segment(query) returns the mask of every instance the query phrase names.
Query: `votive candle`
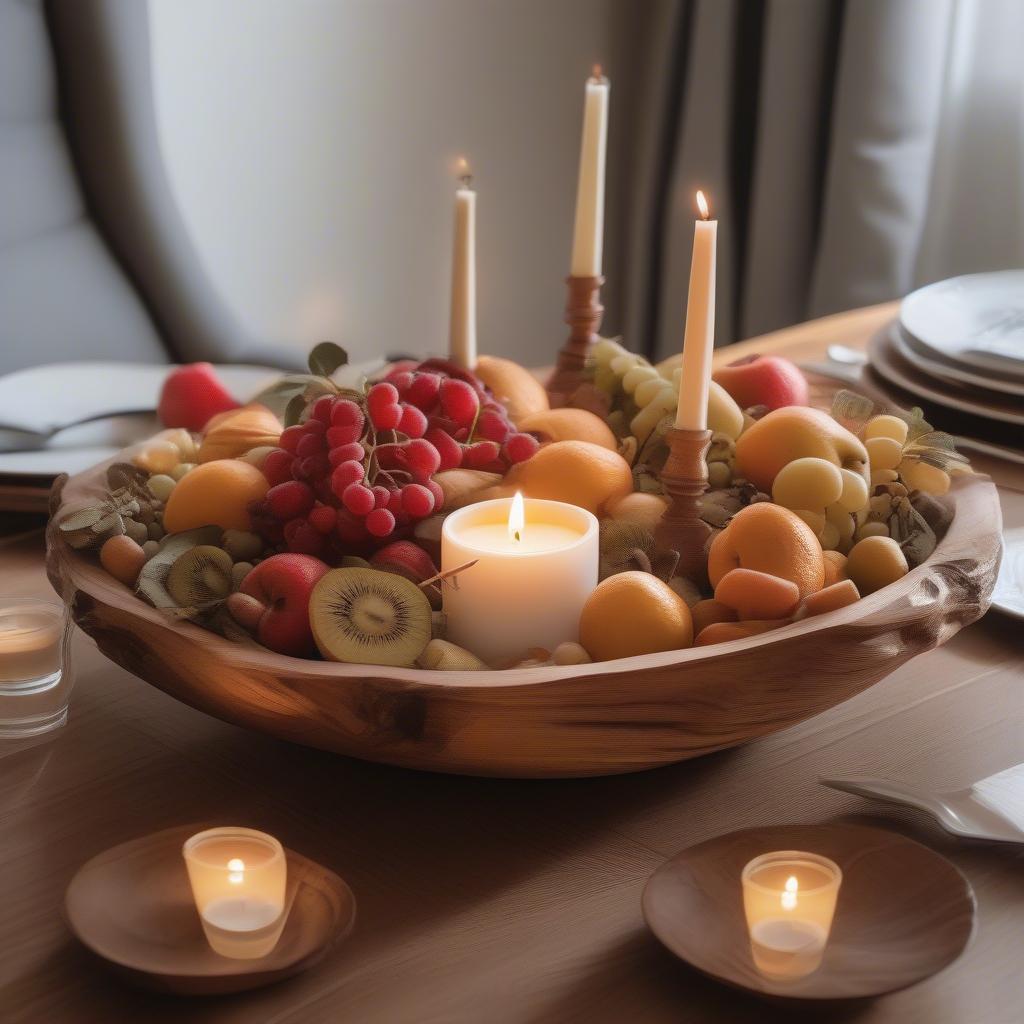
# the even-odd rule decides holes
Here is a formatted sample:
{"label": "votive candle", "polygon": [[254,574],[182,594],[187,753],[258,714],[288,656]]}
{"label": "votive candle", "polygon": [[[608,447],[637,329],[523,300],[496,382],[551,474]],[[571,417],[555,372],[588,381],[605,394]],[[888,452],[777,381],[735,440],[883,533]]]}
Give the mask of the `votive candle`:
{"label": "votive candle", "polygon": [[829,936],[843,874],[835,862],[820,855],[798,851],[779,851],[762,855],[750,861],[743,869],[742,880],[744,907],[754,964],[761,973],[776,980],[799,979],[815,971],[821,962]]}
{"label": "votive candle", "polygon": [[261,958],[271,952],[279,939],[285,923],[284,909],[287,874],[286,856],[280,842],[266,833],[239,827],[219,827],[198,833],[184,842],[183,851],[193,896],[207,940],[216,953],[235,959]]}

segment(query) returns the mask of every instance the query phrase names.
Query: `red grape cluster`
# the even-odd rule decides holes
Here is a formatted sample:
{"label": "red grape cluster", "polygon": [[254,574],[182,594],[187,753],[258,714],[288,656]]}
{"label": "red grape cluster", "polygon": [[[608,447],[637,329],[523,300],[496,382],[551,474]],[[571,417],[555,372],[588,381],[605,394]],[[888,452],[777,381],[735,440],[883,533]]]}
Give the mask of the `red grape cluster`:
{"label": "red grape cluster", "polygon": [[386,380],[373,384],[363,396],[323,396],[313,403],[304,422],[284,429],[277,448],[266,455],[262,469],[271,485],[264,500],[251,509],[255,528],[268,543],[330,560],[353,550],[370,549],[441,508],[445,493],[432,477],[437,472],[461,466],[505,472],[512,463],[526,460],[538,449],[536,438],[515,431],[504,409],[470,375],[450,376],[440,369],[395,372]]}

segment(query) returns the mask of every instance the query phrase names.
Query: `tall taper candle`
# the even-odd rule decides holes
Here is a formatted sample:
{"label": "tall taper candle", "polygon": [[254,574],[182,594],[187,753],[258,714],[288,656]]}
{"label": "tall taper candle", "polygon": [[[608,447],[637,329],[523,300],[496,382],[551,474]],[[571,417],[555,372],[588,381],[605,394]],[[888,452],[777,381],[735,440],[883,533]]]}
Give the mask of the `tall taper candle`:
{"label": "tall taper candle", "polygon": [[573,247],[570,274],[574,277],[596,277],[601,275],[602,265],[604,199],[609,83],[600,66],[595,64],[592,77],[587,80],[585,87],[585,102],[577,190]]}
{"label": "tall taper candle", "polygon": [[471,178],[466,160],[461,158],[459,167],[460,185],[456,192],[455,200],[451,295],[449,356],[451,360],[464,368],[472,370],[477,362],[476,305],[475,217],[476,193],[471,187]]}
{"label": "tall taper candle", "polygon": [[675,426],[679,429],[703,431],[707,426],[707,410],[714,338],[717,231],[717,221],[709,219],[709,207],[702,191],[698,191],[696,196],[701,218],[695,224],[682,359],[682,370]]}

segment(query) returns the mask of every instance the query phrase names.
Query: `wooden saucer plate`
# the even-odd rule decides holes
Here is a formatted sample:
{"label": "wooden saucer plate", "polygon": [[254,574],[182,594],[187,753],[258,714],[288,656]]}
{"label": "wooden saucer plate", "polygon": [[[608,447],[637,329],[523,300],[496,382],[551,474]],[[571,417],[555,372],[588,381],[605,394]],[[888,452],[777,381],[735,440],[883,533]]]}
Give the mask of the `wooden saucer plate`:
{"label": "wooden saucer plate", "polygon": [[290,850],[286,850],[288,869],[287,902],[288,918],[278,944],[268,956],[248,961],[222,957],[209,947],[196,912],[181,851],[183,842],[205,826],[197,825],[161,831],[109,849],[83,864],[70,883],[65,896],[65,916],[72,932],[86,948],[127,979],[143,987],[176,994],[202,995],[231,993],[263,986],[308,969],[319,961],[331,947],[352,932],[356,912],[355,897],[344,881],[330,870]]}
{"label": "wooden saucer plate", "polygon": [[[762,996],[800,1000],[866,999],[907,987],[945,968],[963,952],[974,932],[975,902],[970,884],[954,865],[933,851],[899,834],[857,824],[775,826],[734,832],[686,849],[658,869],[645,887],[642,903],[646,922],[657,938],[676,956],[715,979]],[[821,966],[813,974],[795,981],[777,981],[759,974],[752,959],[743,907],[741,872],[746,863],[760,854],[788,848],[825,855],[841,866],[843,877],[831,934]]]}

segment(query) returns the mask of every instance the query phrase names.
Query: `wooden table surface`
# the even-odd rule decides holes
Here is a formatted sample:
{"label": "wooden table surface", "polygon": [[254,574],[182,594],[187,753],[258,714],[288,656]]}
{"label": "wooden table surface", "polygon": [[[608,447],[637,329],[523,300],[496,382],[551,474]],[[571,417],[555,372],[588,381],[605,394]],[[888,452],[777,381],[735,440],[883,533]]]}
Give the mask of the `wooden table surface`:
{"label": "wooden table surface", "polygon": [[[644,928],[639,900],[645,881],[666,858],[688,845],[736,828],[788,822],[863,821],[900,830],[950,857],[970,879],[978,900],[978,934],[958,963],[920,985],[870,1003],[800,1013],[803,1019],[934,1024],[1011,1024],[1024,1018],[1024,850],[955,841],[921,816],[825,789],[815,782],[820,773],[867,772],[955,787],[1024,760],[1024,653],[1020,624],[992,612],[941,649],[921,656],[853,700],[790,730],[734,750],[639,775],[579,781],[505,781],[427,775],[348,760],[245,732],[185,707],[103,659],[84,635],[76,638],[78,676],[68,725],[47,742],[25,749],[0,742],[0,1020],[7,1022],[316,1022],[616,1022],[789,1021],[795,1014],[707,981],[670,957]],[[359,916],[353,937],[307,974],[262,991],[213,999],[161,998],[128,988],[95,965],[70,936],[60,916],[64,888],[81,863],[109,846],[149,832],[194,821],[249,824],[266,830],[347,878],[358,898]],[[752,346],[820,360],[828,343],[859,345],[893,312],[887,305],[834,317],[758,339]],[[6,593],[47,593],[39,534],[0,543],[0,589]],[[995,466],[1008,526],[1024,524],[1024,473]],[[815,666],[793,665],[795,678]]]}

